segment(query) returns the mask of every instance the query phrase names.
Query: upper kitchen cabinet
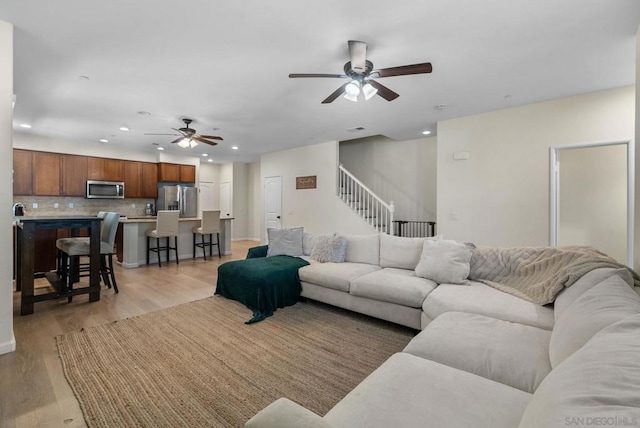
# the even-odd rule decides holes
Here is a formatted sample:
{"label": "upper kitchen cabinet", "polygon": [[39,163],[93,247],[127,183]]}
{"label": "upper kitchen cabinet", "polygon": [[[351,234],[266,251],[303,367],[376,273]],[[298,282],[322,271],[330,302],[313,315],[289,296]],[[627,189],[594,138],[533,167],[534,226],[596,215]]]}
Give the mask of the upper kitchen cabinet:
{"label": "upper kitchen cabinet", "polygon": [[195,174],[196,176],[195,170],[195,166],[191,165],[180,165],[179,169],[180,171],[180,179],[179,181],[183,183],[195,183]]}
{"label": "upper kitchen cabinet", "polygon": [[86,182],[88,178],[88,158],[84,156],[62,154],[61,156],[62,178],[62,186],[61,193],[65,196],[71,196],[84,197],[86,192]]}
{"label": "upper kitchen cabinet", "polygon": [[180,182],[180,165],[176,164],[166,163],[158,163],[158,182]]}
{"label": "upper kitchen cabinet", "polygon": [[158,169],[158,165],[154,163],[141,162],[141,181],[140,186],[141,194],[140,196],[144,198],[157,198]]}
{"label": "upper kitchen cabinet", "polygon": [[13,151],[13,195],[32,195],[32,151],[15,149]]}
{"label": "upper kitchen cabinet", "polygon": [[88,159],[88,180],[114,181],[124,181],[124,160],[90,157]]}
{"label": "upper kitchen cabinet", "polygon": [[56,153],[51,153],[32,151],[33,181],[33,195],[40,196],[60,196],[61,184],[61,155]]}
{"label": "upper kitchen cabinet", "polygon": [[157,165],[153,163],[132,161],[124,161],[124,168],[125,198],[157,198]]}

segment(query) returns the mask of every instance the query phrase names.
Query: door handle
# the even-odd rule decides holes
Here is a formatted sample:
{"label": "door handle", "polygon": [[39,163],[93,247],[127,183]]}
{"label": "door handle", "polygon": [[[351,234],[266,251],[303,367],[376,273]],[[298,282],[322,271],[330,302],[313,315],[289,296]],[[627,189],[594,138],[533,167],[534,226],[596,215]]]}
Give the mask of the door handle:
{"label": "door handle", "polygon": [[278,219],[279,219],[282,217],[280,216],[275,217]]}

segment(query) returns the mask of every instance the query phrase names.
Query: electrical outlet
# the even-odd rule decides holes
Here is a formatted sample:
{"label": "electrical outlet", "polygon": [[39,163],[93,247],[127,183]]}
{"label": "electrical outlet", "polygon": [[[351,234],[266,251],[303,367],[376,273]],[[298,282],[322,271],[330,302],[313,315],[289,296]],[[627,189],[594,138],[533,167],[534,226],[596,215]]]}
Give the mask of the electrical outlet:
{"label": "electrical outlet", "polygon": [[459,213],[456,211],[451,211],[450,214],[450,219],[453,220],[459,220]]}
{"label": "electrical outlet", "polygon": [[33,202],[32,204],[32,208],[35,209],[39,208],[38,207],[38,203],[37,202]]}
{"label": "electrical outlet", "polygon": [[54,203],[53,206],[54,210],[55,209],[59,208],[59,204],[58,203]]}
{"label": "electrical outlet", "polygon": [[68,206],[68,208],[73,209],[74,207],[74,203],[69,203]]}
{"label": "electrical outlet", "polygon": [[132,203],[131,206],[131,208],[136,208],[136,204],[134,203]]}

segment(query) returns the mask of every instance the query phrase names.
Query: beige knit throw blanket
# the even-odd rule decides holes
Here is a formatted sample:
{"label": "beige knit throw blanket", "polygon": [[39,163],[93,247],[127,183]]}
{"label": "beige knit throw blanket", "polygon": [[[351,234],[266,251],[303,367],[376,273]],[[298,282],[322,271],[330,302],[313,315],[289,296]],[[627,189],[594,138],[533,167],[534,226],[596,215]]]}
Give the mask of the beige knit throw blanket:
{"label": "beige knit throw blanket", "polygon": [[592,270],[599,268],[627,268],[633,276],[636,285],[640,285],[640,277],[631,269],[592,247],[584,246],[569,246],[567,247],[516,247],[512,248],[484,247],[476,248],[471,258],[469,279],[481,282],[502,291],[532,302],[543,305],[553,302],[558,293],[575,282],[582,276]]}

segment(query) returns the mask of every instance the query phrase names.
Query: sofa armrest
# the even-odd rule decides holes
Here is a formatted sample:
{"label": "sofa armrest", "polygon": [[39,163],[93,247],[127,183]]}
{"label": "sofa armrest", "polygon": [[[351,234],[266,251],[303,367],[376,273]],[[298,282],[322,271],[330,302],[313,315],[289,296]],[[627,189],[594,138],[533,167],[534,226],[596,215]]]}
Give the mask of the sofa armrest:
{"label": "sofa armrest", "polygon": [[261,246],[260,246],[249,248],[246,258],[246,259],[255,258],[259,258],[266,257],[267,255],[268,249],[268,245],[263,245]]}
{"label": "sofa armrest", "polygon": [[332,428],[332,426],[318,415],[286,398],[280,398],[262,410],[245,423],[245,428]]}

